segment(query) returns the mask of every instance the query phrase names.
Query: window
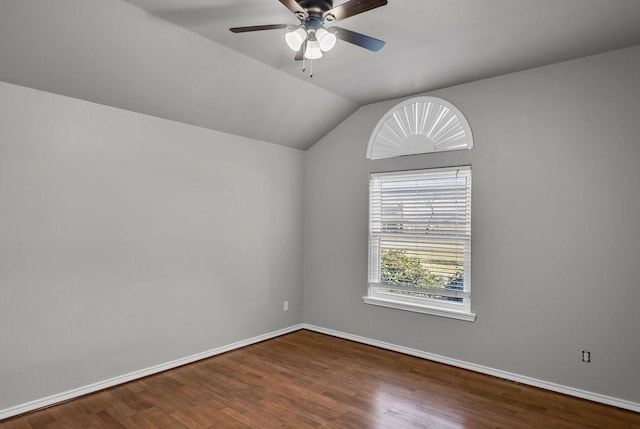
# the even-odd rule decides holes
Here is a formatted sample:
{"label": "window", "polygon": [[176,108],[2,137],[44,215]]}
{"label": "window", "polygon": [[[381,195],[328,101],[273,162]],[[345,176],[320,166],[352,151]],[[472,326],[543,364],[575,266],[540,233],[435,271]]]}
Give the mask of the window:
{"label": "window", "polygon": [[470,308],[471,166],[398,172],[372,173],[370,177],[369,244],[369,279],[368,294],[362,299],[367,303],[472,321],[475,317]]}
{"label": "window", "polygon": [[439,98],[427,96],[422,96],[407,100],[395,106],[379,121],[370,138],[367,153],[367,159],[379,159],[396,157],[415,154],[466,149],[471,149],[473,145],[473,138],[470,126],[463,114],[453,105],[447,101]]}

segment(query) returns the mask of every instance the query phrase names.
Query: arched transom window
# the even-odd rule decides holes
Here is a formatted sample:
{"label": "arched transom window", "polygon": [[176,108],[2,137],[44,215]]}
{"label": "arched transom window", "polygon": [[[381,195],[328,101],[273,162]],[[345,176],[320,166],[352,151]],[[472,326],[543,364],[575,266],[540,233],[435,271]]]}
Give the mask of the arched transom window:
{"label": "arched transom window", "polygon": [[445,100],[434,97],[424,96],[409,99],[395,106],[379,121],[372,134],[368,145],[367,154],[367,159],[381,159],[416,154],[464,149],[470,149],[474,146],[470,127],[464,115],[453,105]]}

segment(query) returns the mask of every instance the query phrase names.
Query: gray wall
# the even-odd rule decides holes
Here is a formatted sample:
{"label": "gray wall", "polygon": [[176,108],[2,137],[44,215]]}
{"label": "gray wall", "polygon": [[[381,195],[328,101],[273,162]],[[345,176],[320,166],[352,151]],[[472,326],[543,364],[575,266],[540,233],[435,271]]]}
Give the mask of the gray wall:
{"label": "gray wall", "polygon": [[[0,85],[0,409],[114,377],[300,323],[302,311],[302,191],[304,156],[301,151],[7,84]],[[290,311],[282,312],[282,300],[289,300]]]}
{"label": "gray wall", "polygon": [[[431,92],[455,104],[468,118],[475,137],[475,149],[374,161],[364,160],[368,139],[378,120],[400,99],[362,107],[306,153],[305,218],[304,321],[308,323],[627,400],[640,402],[640,371],[638,367],[640,320],[640,197],[640,46]],[[363,304],[367,281],[368,172],[456,165],[469,163],[473,170],[472,219],[472,310],[479,316],[473,323]],[[593,352],[591,364],[581,363],[581,349]]]}

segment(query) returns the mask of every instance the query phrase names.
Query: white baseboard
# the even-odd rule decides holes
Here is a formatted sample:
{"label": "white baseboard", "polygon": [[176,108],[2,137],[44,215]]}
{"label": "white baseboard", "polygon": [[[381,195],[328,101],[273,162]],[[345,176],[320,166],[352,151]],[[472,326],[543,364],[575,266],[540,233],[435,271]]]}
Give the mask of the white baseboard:
{"label": "white baseboard", "polygon": [[457,367],[505,379],[580,398],[637,412],[640,412],[640,403],[633,402],[604,395],[554,383],[525,376],[493,368],[475,364],[430,353],[368,338],[308,324],[302,324],[302,328],[308,330],[390,350]]}
{"label": "white baseboard", "polygon": [[466,369],[572,396],[597,402],[633,411],[640,412],[640,403],[633,402],[557,384],[492,368],[409,348],[368,338],[329,329],[309,324],[298,324],[210,350],[119,376],[106,380],[53,395],[8,408],[0,411],[0,420],[46,407],[137,379],[141,378],[253,344],[299,330],[304,329],[386,349],[457,367]]}
{"label": "white baseboard", "polygon": [[292,326],[278,330],[196,354],[147,368],[81,387],[32,401],[5,409],[0,410],[0,420],[6,419],[14,416],[32,411],[66,401],[101,390],[154,374],[207,358],[236,349],[286,334],[303,328],[302,324]]}

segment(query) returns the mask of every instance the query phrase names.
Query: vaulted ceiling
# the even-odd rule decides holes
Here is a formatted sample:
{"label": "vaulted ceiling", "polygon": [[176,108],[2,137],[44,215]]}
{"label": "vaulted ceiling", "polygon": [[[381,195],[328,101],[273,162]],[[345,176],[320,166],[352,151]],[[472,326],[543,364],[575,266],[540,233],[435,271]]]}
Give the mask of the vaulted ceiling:
{"label": "vaulted ceiling", "polygon": [[233,35],[228,27],[281,23],[296,24],[298,20],[277,0],[3,0],[0,4],[0,80],[296,148],[308,148],[363,104],[399,97],[620,48],[640,44],[640,0],[388,0],[390,4],[341,21],[339,25],[386,41],[385,47],[376,54],[339,40],[334,49],[314,63],[314,77],[305,74],[284,41],[284,29]]}

